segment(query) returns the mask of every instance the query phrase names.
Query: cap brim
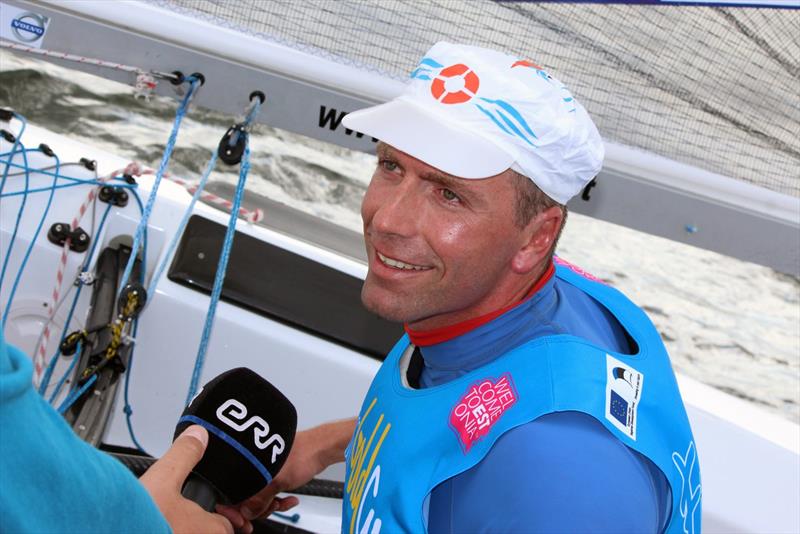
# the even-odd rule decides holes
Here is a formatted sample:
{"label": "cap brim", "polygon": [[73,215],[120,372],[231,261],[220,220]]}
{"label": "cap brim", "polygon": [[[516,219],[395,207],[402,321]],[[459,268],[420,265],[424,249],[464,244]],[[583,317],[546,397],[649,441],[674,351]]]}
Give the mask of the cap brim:
{"label": "cap brim", "polygon": [[466,131],[436,114],[406,100],[401,97],[386,103],[350,113],[343,120],[344,127],[376,138],[409,155],[448,174],[458,177],[472,179],[487,178],[501,173],[510,168],[515,158],[488,139]]}

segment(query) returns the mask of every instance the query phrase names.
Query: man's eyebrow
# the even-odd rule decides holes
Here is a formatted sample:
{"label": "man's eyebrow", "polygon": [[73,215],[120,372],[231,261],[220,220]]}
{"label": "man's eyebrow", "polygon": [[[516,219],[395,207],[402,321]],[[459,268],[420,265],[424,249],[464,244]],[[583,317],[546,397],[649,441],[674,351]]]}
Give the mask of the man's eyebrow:
{"label": "man's eyebrow", "polygon": [[378,157],[389,157],[392,153],[392,149],[385,143],[379,142],[376,148],[376,150]]}
{"label": "man's eyebrow", "polygon": [[[441,185],[447,188],[456,189],[464,191],[463,179],[459,178],[439,172],[433,171],[429,171],[420,175],[421,179]],[[391,158],[395,150],[387,144],[380,141],[375,149],[379,158]]]}
{"label": "man's eyebrow", "polygon": [[439,184],[448,188],[457,189],[463,189],[464,187],[463,180],[455,177],[438,172],[432,171],[430,172],[426,172],[420,175],[420,178],[427,181]]}

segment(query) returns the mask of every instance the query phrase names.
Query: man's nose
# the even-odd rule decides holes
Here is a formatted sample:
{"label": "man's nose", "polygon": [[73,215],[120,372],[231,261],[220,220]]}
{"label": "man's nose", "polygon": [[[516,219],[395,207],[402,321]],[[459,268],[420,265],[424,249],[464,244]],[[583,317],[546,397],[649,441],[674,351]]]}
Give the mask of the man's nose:
{"label": "man's nose", "polygon": [[379,206],[373,219],[373,227],[380,233],[407,237],[414,234],[422,214],[419,200],[419,193],[410,180],[390,189]]}

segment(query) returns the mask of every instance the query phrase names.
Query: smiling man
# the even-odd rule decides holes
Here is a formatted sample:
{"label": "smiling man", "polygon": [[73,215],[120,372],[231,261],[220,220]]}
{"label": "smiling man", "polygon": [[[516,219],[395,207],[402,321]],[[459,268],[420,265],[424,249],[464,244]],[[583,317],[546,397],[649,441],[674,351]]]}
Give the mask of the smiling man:
{"label": "smiling man", "polygon": [[521,300],[549,262],[546,256],[563,219],[562,209],[554,207],[540,215],[531,229],[519,224],[515,215],[519,187],[515,182],[514,170],[492,179],[466,181],[447,174],[381,142],[378,147],[379,164],[362,204],[365,239],[370,268],[362,291],[362,299],[366,307],[389,320],[414,324],[414,328],[427,329],[450,325],[495,311]]}
{"label": "smiling man", "polygon": [[278,491],[299,486],[332,462],[347,461],[342,532],[700,532],[699,470],[691,431],[668,358],[658,333],[644,314],[621,294],[552,255],[567,214],[564,205],[600,171],[604,151],[600,135],[586,112],[562,84],[530,60],[474,47],[437,43],[419,63],[402,95],[390,102],[347,115],[345,126],[380,139],[377,167],[361,206],[369,268],[362,292],[364,306],[387,319],[404,323],[407,333],[390,352],[371,385],[358,419],[331,423],[299,433],[288,463],[272,484],[242,509],[249,516],[292,507],[297,498],[272,499]]}

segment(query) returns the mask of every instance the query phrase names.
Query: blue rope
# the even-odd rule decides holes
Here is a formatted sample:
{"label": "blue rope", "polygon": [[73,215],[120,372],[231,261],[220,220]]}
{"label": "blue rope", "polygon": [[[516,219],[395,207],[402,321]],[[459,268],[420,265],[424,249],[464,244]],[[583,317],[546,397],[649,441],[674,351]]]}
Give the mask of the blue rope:
{"label": "blue rope", "polygon": [[[100,186],[107,185],[106,183],[98,180],[88,180],[84,181],[76,181],[72,183],[62,184],[56,186],[44,187],[32,189],[24,189],[24,190],[1,194],[0,198],[3,198],[49,191],[59,189],[81,186]],[[129,189],[134,189],[138,186],[132,185],[117,185],[116,188]]]}
{"label": "blue rope", "polygon": [[[68,181],[82,183],[91,182],[100,184],[101,183],[94,178],[79,178],[63,174],[57,174],[47,168],[42,168],[40,169],[36,169],[37,174],[40,174],[48,176],[57,176],[61,179]],[[74,166],[84,167],[83,163],[69,162],[61,165],[61,169]],[[4,162],[11,167],[24,170],[26,165],[12,162]],[[108,177],[108,179],[120,182],[127,183],[127,181],[121,176]],[[41,150],[38,147],[34,149],[25,149],[29,152],[37,152]],[[4,157],[10,154],[10,152],[0,154],[0,158]],[[15,173],[15,176],[21,174],[21,173]]]}
{"label": "blue rope", "polygon": [[[60,392],[67,379],[70,375],[76,365],[81,353],[82,347],[82,342],[79,341],[76,346],[76,351],[73,355],[72,361],[57,384],[55,389],[50,398],[48,402],[52,405],[55,400]],[[60,354],[60,352],[56,355]]]}
{"label": "blue rope", "polygon": [[242,131],[236,129],[227,144],[232,147],[236,145],[239,140],[239,136],[244,134],[245,136],[248,130],[250,125],[254,121],[260,110],[261,102],[259,98],[254,98],[251,102],[249,109],[245,116],[245,118],[241,124]]}
{"label": "blue rope", "polygon": [[184,231],[196,203],[203,191],[210,176],[216,165],[218,155],[218,151],[213,151],[212,156],[208,163],[205,171],[187,209],[186,210],[176,232],[174,233],[167,251],[155,274],[152,278],[149,286],[147,290],[147,294],[152,296],[169,260],[170,260]]}
{"label": "blue rope", "polygon": [[[146,454],[145,450],[139,443],[135,435],[132,422],[132,418],[133,410],[132,405],[129,401],[129,385],[133,364],[136,345],[135,342],[131,351],[125,376],[124,389],[124,412],[126,415],[126,423],[130,438],[139,451]],[[147,237],[147,231],[145,230],[143,241],[142,263],[146,263]],[[132,191],[141,213],[143,212],[143,204],[136,190]],[[138,319],[134,321],[133,330],[133,338],[137,337],[139,323]]]}
{"label": "blue rope", "polygon": [[14,112],[13,116],[21,122],[21,128],[19,132],[15,137],[15,141],[10,152],[2,155],[3,156],[9,156],[6,162],[6,167],[3,173],[2,179],[0,179],[0,193],[1,195],[5,185],[7,176],[14,156],[17,152],[17,147],[21,145],[21,139],[26,128],[26,119],[22,116]]}
{"label": "blue rope", "polygon": [[[0,270],[0,290],[1,290],[6,271],[18,230],[27,199],[27,194],[25,194],[22,199],[20,207],[17,216],[13,232],[8,245],[3,263],[2,270]],[[27,154],[24,149],[22,152],[26,167],[25,172],[25,189],[27,190],[29,186],[30,171],[27,167]],[[2,318],[2,323],[0,327],[4,330],[7,319],[7,315],[5,313]]]}
{"label": "blue rope", "polygon": [[[56,162],[56,175],[53,180],[53,187],[44,210],[40,219],[39,223],[27,248],[24,256],[17,273],[3,313],[3,329],[5,326],[6,317],[8,317],[10,308],[13,301],[27,263],[29,259],[45,221],[52,203],[58,178],[58,171],[60,167],[60,159],[54,154]],[[4,263],[4,271],[0,277],[0,288],[2,284],[2,277],[5,273],[5,261]]]}
{"label": "blue rope", "polygon": [[223,282],[235,233],[235,228],[243,195],[245,182],[250,168],[250,154],[249,139],[245,137],[245,149],[240,169],[240,176],[236,189],[227,229],[217,269],[209,306],[187,397],[187,406],[195,395],[205,359],[217,305],[221,294]]}
{"label": "blue rope", "polygon": [[290,515],[278,512],[273,512],[273,515],[282,519],[287,520],[293,523],[297,523],[300,519],[301,517],[299,513],[294,513]]}
{"label": "blue rope", "polygon": [[165,172],[176,142],[178,133],[182,120],[186,113],[188,106],[195,91],[199,84],[199,80],[191,76],[187,78],[191,85],[179,107],[161,162],[157,171],[151,192],[145,207],[133,241],[131,256],[128,261],[122,276],[119,288],[120,292],[124,289],[128,282],[136,259],[147,224],[154,205],[160,183]]}
{"label": "blue rope", "polygon": [[[131,350],[128,363],[128,367],[125,374],[124,389],[124,400],[125,404],[123,410],[126,415],[126,423],[130,437],[136,448],[142,453],[147,454],[136,438],[132,422],[133,409],[131,404],[129,401],[129,387],[130,377],[132,373],[132,369],[135,347],[135,343]],[[136,338],[138,330],[138,318],[133,325],[133,337]]]}
{"label": "blue rope", "polygon": [[77,390],[73,390],[59,407],[58,411],[62,416],[85,392],[85,391],[95,383],[97,379],[97,375],[95,374],[80,388]]}
{"label": "blue rope", "polygon": [[[79,284],[67,315],[59,344],[59,348],[51,358],[46,369],[39,389],[39,392],[43,397],[45,393],[58,359],[61,354],[60,346],[63,342],[68,334],[73,315],[84,284]],[[97,237],[101,235],[102,230],[112,207],[110,203],[107,207],[95,232],[95,239],[93,239],[91,247],[83,265],[80,271],[84,272],[88,270],[90,265],[99,240]]]}

